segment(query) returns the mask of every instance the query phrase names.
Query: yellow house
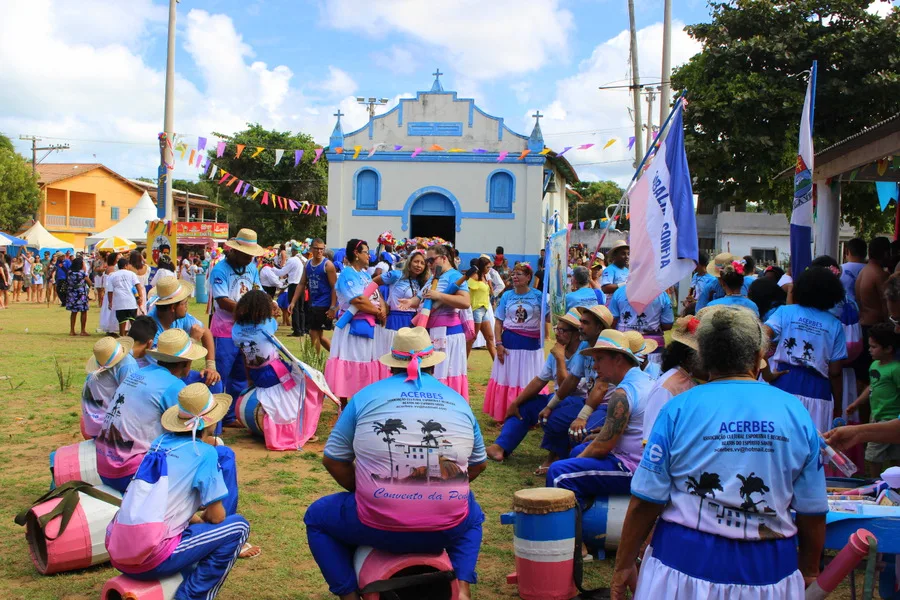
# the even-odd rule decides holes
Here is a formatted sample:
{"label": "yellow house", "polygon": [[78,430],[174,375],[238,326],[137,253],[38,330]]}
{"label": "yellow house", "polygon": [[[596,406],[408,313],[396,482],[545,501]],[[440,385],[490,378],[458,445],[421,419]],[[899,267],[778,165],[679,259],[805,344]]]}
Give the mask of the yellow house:
{"label": "yellow house", "polygon": [[93,233],[105,230],[125,217],[138,202],[145,190],[101,164],[54,163],[36,165],[42,194],[38,219],[51,234],[70,243],[78,250],[85,248],[87,238]]}

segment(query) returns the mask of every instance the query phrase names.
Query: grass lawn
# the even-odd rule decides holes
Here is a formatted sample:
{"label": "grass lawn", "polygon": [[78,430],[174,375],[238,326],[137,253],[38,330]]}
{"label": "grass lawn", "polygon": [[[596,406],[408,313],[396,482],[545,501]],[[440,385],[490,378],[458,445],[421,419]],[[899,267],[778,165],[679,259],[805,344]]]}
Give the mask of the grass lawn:
{"label": "grass lawn", "polygon": [[[0,598],[38,600],[80,600],[97,598],[104,581],[118,573],[107,564],[83,571],[43,577],[33,568],[24,538],[24,528],[14,525],[13,516],[49,488],[48,455],[53,449],[82,440],[79,432],[80,392],[85,378],[84,365],[99,334],[86,338],[68,336],[69,313],[56,306],[21,304],[0,312],[0,386],[5,399],[0,421],[0,533],[7,542],[0,549]],[[340,490],[321,465],[322,448],[337,415],[331,403],[327,403],[318,428],[319,443],[307,445],[302,453],[269,453],[261,441],[238,429],[225,429],[224,439],[237,453],[240,488],[240,511],[251,523],[251,541],[264,549],[261,558],[238,561],[219,597],[227,600],[268,599],[333,599],[308,549],[302,517],[306,508],[314,499]],[[499,514],[510,509],[513,492],[521,488],[543,486],[543,478],[531,474],[543,458],[536,432],[503,464],[493,463],[471,486],[487,517],[479,564],[479,584],[472,589],[477,599],[516,598],[516,587],[506,584],[505,576],[515,570],[511,526],[500,527]],[[485,351],[474,351],[470,359],[469,376],[473,411],[479,419],[487,444],[496,438],[500,429],[481,413],[481,404],[490,373],[490,359]],[[608,584],[612,561],[586,564],[587,585]],[[61,391],[55,364],[71,376],[68,388]],[[293,352],[298,349],[298,339],[287,337],[288,330],[282,327],[280,337]],[[88,332],[96,330],[99,314],[94,305],[88,315]],[[191,312],[206,323],[203,307],[191,305]],[[831,597],[850,598],[846,590]]]}

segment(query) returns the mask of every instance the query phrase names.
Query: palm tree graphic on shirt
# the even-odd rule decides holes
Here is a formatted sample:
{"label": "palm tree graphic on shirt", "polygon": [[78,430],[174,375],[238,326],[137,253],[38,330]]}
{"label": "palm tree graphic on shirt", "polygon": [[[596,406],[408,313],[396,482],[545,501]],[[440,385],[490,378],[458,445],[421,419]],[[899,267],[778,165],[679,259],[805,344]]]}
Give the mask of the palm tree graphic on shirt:
{"label": "palm tree graphic on shirt", "polygon": [[392,435],[398,434],[401,429],[407,430],[401,419],[390,418],[386,419],[384,423],[374,421],[373,428],[375,434],[385,436],[381,439],[388,444],[390,468],[390,481],[394,482],[394,471],[392,453],[392,444],[395,440]]}
{"label": "palm tree graphic on shirt", "polygon": [[[439,423],[430,419],[426,422],[419,420],[417,421],[422,425],[421,430],[423,434],[422,444],[426,447],[438,447],[438,443],[437,438],[443,436],[434,436],[435,432],[442,433],[447,430]],[[426,484],[430,483],[430,463],[431,451],[425,452],[426,458]]]}
{"label": "palm tree graphic on shirt", "polygon": [[803,341],[803,352],[802,359],[805,361],[812,361],[812,357],[813,345],[807,341]]}
{"label": "palm tree graphic on shirt", "polygon": [[792,356],[792,351],[796,346],[797,342],[795,338],[789,337],[784,340],[784,344],[786,351],[787,356]]}
{"label": "palm tree graphic on shirt", "polygon": [[689,493],[700,497],[700,506],[698,510],[698,522],[697,527],[699,530],[702,511],[703,500],[708,497],[715,498],[715,490],[724,491],[721,482],[719,474],[715,473],[703,472],[700,476],[699,481],[691,476],[688,477],[686,487]]}
{"label": "palm tree graphic on shirt", "polygon": [[761,498],[759,501],[754,502],[752,496],[755,492],[763,495],[770,491],[770,488],[765,484],[763,479],[755,475],[755,472],[751,472],[747,477],[739,474],[736,477],[741,480],[742,485],[738,493],[745,499],[741,506],[742,510],[748,511],[759,512],[757,505],[765,500]]}

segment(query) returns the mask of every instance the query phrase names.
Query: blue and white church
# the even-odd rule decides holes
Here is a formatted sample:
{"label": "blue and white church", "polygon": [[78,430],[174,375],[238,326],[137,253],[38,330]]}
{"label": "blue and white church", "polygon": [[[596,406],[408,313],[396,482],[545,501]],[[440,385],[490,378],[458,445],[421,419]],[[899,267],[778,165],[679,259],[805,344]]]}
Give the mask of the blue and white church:
{"label": "blue and white church", "polygon": [[[534,266],[546,235],[553,232],[544,221],[568,223],[565,186],[578,178],[567,159],[552,152],[541,154],[545,147],[537,112],[532,133],[528,136],[513,132],[500,117],[489,115],[477,107],[473,99],[458,98],[456,92],[443,90],[438,69],[431,90],[418,92],[415,98],[402,99],[389,111],[371,118],[363,128],[344,134],[339,112],[326,154],[329,164],[327,240],[329,248],[342,248],[351,237],[368,240],[373,246],[379,233],[390,229],[397,238],[438,236],[453,243],[462,256],[462,266],[481,253],[492,254],[497,246],[503,246],[510,264],[517,260],[530,260]],[[355,146],[363,148],[357,158],[353,158]],[[369,157],[367,152],[374,147],[379,149]],[[413,158],[415,148],[425,149]],[[435,144],[444,150],[429,151]],[[526,149],[530,151],[523,159],[519,158]]]}

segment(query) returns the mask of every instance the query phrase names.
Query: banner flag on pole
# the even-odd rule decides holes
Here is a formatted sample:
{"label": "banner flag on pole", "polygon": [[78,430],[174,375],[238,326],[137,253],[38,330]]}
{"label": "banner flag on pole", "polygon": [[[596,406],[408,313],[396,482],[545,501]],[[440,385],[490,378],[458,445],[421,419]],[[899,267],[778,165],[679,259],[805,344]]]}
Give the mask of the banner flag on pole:
{"label": "banner flag on pole", "polygon": [[699,251],[691,180],[684,146],[683,105],[679,98],[670,116],[668,133],[655,158],[628,194],[630,203],[631,233],[630,244],[631,248],[630,269],[626,290],[628,302],[639,312],[671,286],[683,279],[695,269]]}
{"label": "banner flag on pole", "polygon": [[813,185],[812,174],[814,169],[813,126],[816,82],[817,62],[813,61],[811,72],[801,116],[798,155],[794,179],[794,196],[790,227],[791,273],[795,279],[810,265],[812,258],[811,246],[812,242],[813,208]]}

